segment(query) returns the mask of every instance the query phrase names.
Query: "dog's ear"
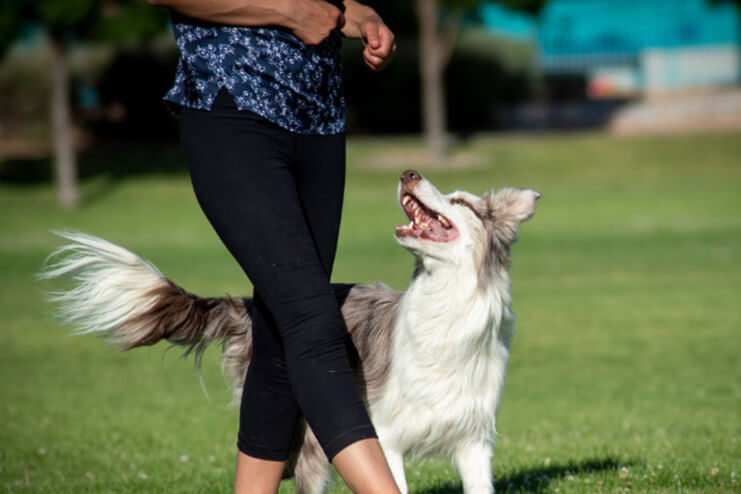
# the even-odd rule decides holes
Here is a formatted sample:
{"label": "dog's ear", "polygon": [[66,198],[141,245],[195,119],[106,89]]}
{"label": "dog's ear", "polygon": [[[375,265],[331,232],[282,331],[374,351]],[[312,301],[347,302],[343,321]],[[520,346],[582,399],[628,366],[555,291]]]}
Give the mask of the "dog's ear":
{"label": "dog's ear", "polygon": [[540,193],[532,189],[520,189],[507,187],[492,193],[487,193],[481,199],[486,205],[487,219],[493,222],[497,236],[505,243],[510,244],[516,241],[516,233],[520,223],[531,218],[534,214],[537,200],[541,197]]}
{"label": "dog's ear", "polygon": [[540,193],[532,189],[503,188],[496,192],[488,195],[488,208],[490,216],[496,221],[512,221],[520,223],[531,218],[535,211],[536,201],[541,197]]}

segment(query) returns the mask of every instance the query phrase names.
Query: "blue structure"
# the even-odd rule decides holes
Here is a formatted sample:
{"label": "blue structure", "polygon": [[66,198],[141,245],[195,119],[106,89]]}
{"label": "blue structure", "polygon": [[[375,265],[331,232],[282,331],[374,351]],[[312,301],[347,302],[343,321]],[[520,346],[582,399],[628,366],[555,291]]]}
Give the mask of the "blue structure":
{"label": "blue structure", "polygon": [[497,34],[517,39],[523,41],[531,41],[535,39],[536,35],[536,23],[533,17],[525,13],[512,10],[495,3],[482,3],[477,10],[477,16],[490,32]]}
{"label": "blue structure", "polygon": [[645,48],[679,48],[688,46],[733,45],[739,43],[739,17],[734,4],[728,3],[713,5],[707,0],[554,0],[547,4],[542,13],[537,37],[543,63],[547,66],[554,66],[587,57],[596,57],[603,60],[633,57]]}
{"label": "blue structure", "polygon": [[[539,54],[539,64],[546,72],[579,73],[586,75],[594,95],[645,90],[665,90],[737,84],[741,79],[741,30],[739,10],[733,2],[712,3],[708,0],[552,0],[546,4],[537,21],[531,19]],[[493,31],[511,30],[513,37],[522,38],[521,15],[488,4],[479,11],[484,24]]]}

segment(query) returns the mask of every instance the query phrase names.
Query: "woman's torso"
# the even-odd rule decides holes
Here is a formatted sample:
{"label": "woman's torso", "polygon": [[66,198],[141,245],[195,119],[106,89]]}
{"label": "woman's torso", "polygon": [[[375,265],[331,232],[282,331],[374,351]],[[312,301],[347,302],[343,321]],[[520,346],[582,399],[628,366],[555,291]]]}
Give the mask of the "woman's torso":
{"label": "woman's torso", "polygon": [[[210,109],[220,89],[226,87],[239,110],[249,110],[290,131],[305,134],[336,134],[344,131],[345,114],[340,61],[341,33],[337,30],[317,46],[308,46],[286,29],[274,26],[256,27],[229,26],[203,22],[173,12],[172,25],[180,56],[174,84],[165,97],[166,101],[194,109]],[[330,2],[341,5],[341,0]]]}

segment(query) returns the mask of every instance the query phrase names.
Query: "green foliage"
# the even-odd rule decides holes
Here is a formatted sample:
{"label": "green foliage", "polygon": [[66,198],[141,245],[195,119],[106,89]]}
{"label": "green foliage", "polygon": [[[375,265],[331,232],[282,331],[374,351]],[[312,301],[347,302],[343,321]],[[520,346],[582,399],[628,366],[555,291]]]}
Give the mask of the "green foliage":
{"label": "green foliage", "polygon": [[[367,1],[383,18],[386,23],[390,26],[397,36],[412,36],[416,34],[418,28],[414,10],[414,1],[382,0]],[[492,0],[511,8],[536,14],[543,7],[547,0]],[[480,4],[482,0],[441,0],[440,5],[443,10],[450,12],[464,12]]]}
{"label": "green foliage", "polygon": [[18,36],[21,26],[20,3],[16,0],[0,0],[0,58],[5,48]]}
{"label": "green foliage", "polygon": [[[540,11],[547,1],[548,0],[491,0],[495,3],[498,3],[512,9],[524,11],[532,14],[536,14]],[[478,5],[482,3],[481,0],[442,0],[441,4],[444,8],[452,10],[464,10]]]}
{"label": "green foliage", "polygon": [[533,14],[537,14],[541,10],[548,0],[496,0],[496,2],[501,4],[507,7],[517,10],[521,10]]}
{"label": "green foliage", "polygon": [[97,38],[108,41],[135,41],[149,39],[163,32],[167,22],[167,9],[155,8],[142,1],[123,1],[107,15],[103,16],[97,30]]}
{"label": "green foliage", "polygon": [[51,84],[48,68],[51,62],[51,53],[47,50],[40,50],[31,54],[13,51],[0,61],[0,116],[0,135],[4,138],[18,139],[27,142],[32,145],[38,143],[49,142],[49,109],[51,93]]}
{"label": "green foliage", "polygon": [[[593,135],[473,138],[453,152],[454,169],[427,169],[423,144],[417,139],[351,140],[344,216],[334,278],[339,281],[384,281],[403,289],[412,274],[412,257],[392,241],[394,224],[404,219],[394,195],[400,171],[417,167],[444,191],[464,189],[477,193],[503,184],[534,187],[544,193],[534,218],[523,226],[513,252],[512,284],[517,326],[499,419],[494,472],[498,492],[546,493],[621,492],[739,492],[741,456],[741,384],[738,283],[741,278],[741,139],[739,134],[617,138]],[[82,167],[97,171],[82,183],[85,207],[68,213],[54,209],[54,190],[46,184],[11,185],[0,176],[0,339],[4,355],[0,360],[0,491],[44,493],[87,492],[229,492],[232,480],[238,415],[219,376],[219,349],[213,348],[202,365],[211,402],[204,396],[191,363],[163,344],[120,354],[95,337],[71,337],[51,316],[41,291],[61,288],[65,283],[40,284],[32,278],[51,249],[61,243],[48,230],[69,228],[99,235],[133,249],[191,292],[215,296],[250,293],[242,271],[220,244],[196,204],[179,150],[126,146],[83,154]],[[412,493],[461,493],[460,480],[446,459],[408,461],[407,475]],[[42,161],[18,163],[18,175],[48,164]],[[294,493],[292,485],[283,483],[281,493]],[[349,492],[339,482],[331,491]]]}
{"label": "green foliage", "polygon": [[143,2],[135,0],[37,0],[0,0],[0,56],[16,38],[21,25],[29,22],[43,26],[54,38],[65,43],[74,40],[102,40],[109,41],[136,40],[149,38],[165,29],[167,16],[166,10],[152,7]]}
{"label": "green foliage", "polygon": [[86,31],[99,17],[101,2],[97,0],[66,0],[62,2],[55,0],[24,1],[24,12],[29,18],[46,26],[53,32],[65,35]]}

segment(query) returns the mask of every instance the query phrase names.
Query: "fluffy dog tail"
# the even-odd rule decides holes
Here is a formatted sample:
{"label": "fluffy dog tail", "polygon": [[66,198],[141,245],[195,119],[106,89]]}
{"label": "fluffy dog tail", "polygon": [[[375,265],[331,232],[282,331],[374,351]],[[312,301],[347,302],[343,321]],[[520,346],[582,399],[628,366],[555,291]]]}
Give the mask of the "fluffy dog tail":
{"label": "fluffy dog tail", "polygon": [[77,283],[72,289],[52,293],[51,300],[59,304],[58,313],[62,319],[76,327],[76,334],[96,334],[105,336],[122,350],[154,344],[163,339],[175,344],[187,347],[186,355],[194,351],[197,367],[209,343],[220,339],[227,351],[223,360],[226,372],[239,380],[238,373],[244,370],[251,354],[251,320],[249,316],[250,300],[239,298],[202,298],[189,293],[165,277],[155,266],[129,251],[100,238],[80,233],[58,232],[57,234],[71,241],[51,254],[39,276],[41,280],[69,276]]}

